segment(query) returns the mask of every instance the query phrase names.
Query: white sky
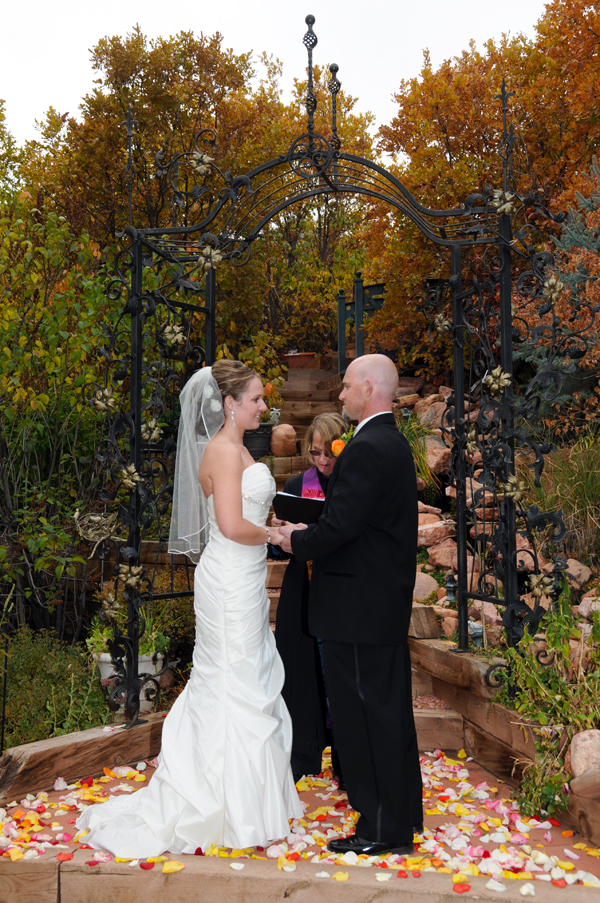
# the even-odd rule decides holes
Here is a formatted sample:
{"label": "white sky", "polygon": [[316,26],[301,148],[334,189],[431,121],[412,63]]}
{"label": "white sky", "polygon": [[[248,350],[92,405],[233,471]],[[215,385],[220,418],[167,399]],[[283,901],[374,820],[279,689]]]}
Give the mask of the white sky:
{"label": "white sky", "polygon": [[89,50],[105,35],[124,35],[138,23],[147,37],[165,36],[185,30],[208,34],[221,31],[225,46],[240,52],[269,52],[283,61],[283,89],[291,87],[293,78],[303,76],[307,57],[301,40],[306,30],[304,19],[309,12],[316,16],[315,31],[319,41],[313,59],[319,64],[339,63],[342,86],[359,99],[358,110],[374,112],[378,125],[391,121],[396,108],[391,98],[401,79],[416,76],[421,68],[423,48],[430,49],[434,66],[466,49],[471,38],[480,49],[487,38],[499,38],[503,32],[533,34],[535,24],[545,9],[544,0],[503,0],[502,5],[474,0],[430,0],[426,2],[399,3],[395,0],[347,0],[340,2],[306,0],[302,5],[284,0],[259,0],[253,3],[240,0],[179,0],[170,3],[163,0],[87,0],[31,0],[23,5],[14,1],[3,5],[0,33],[0,97],[6,101],[7,126],[19,142],[36,137],[35,124],[52,105],[61,113],[77,115],[80,98],[92,89],[93,76]]}

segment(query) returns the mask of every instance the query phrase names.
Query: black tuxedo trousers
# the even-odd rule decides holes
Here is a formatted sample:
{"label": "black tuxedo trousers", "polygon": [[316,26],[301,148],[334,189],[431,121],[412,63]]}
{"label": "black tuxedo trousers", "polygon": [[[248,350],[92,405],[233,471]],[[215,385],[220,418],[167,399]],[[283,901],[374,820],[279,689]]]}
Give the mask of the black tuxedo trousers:
{"label": "black tuxedo trousers", "polygon": [[383,413],[366,422],[339,457],[329,482],[323,512],[317,524],[292,534],[292,548],[297,561],[313,560],[309,605],[309,627],[312,635],[322,638],[326,686],[330,704],[333,731],[351,805],[361,814],[356,834],[369,840],[408,844],[412,839],[412,827],[422,821],[422,788],[412,705],[410,658],[407,641],[415,577],[418,521],[416,475],[410,448],[397,429],[393,415]]}
{"label": "black tuxedo trousers", "polygon": [[323,644],[325,678],[331,714],[333,732],[350,804],[361,816],[356,826],[356,835],[366,839],[402,844],[411,843],[413,836],[413,827],[423,822],[422,785],[416,733],[412,705],[410,656],[407,644],[386,645],[338,643],[325,640]]}

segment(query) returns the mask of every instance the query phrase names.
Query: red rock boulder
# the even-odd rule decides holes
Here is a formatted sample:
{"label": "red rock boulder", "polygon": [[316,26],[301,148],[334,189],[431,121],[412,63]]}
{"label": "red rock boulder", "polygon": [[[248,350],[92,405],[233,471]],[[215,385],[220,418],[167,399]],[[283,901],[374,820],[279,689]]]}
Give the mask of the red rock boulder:
{"label": "red rock boulder", "polygon": [[289,424],[278,424],[273,427],[271,439],[271,452],[274,456],[281,457],[291,457],[296,455],[296,442],[297,436],[295,428]]}

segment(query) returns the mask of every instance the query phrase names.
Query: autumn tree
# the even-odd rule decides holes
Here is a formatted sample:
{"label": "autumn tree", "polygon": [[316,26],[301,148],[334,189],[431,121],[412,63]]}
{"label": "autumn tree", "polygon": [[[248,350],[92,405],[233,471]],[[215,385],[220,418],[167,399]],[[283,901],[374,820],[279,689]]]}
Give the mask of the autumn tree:
{"label": "autumn tree", "polygon": [[[520,192],[537,191],[553,209],[564,209],[574,200],[574,192],[600,143],[600,120],[594,87],[600,75],[598,45],[600,25],[599,9],[580,0],[556,0],[547,6],[533,39],[504,37],[498,42],[488,41],[481,53],[474,46],[433,70],[427,53],[419,77],[402,82],[396,97],[398,111],[392,122],[380,130],[380,148],[393,156],[395,164],[392,169],[422,204],[440,209],[460,206],[471,192],[501,186],[502,169],[499,154],[503,122],[497,97],[503,78],[510,93],[510,122],[517,138],[514,158],[517,187]],[[431,342],[430,325],[419,311],[424,279],[449,276],[448,257],[431,246],[412,224],[381,209],[374,218],[370,237],[375,276],[387,282],[389,290],[385,307],[371,322],[372,337],[393,348],[399,347],[399,361],[430,373],[449,367],[450,344],[440,337]],[[540,245],[557,232],[552,226],[534,237]]]}

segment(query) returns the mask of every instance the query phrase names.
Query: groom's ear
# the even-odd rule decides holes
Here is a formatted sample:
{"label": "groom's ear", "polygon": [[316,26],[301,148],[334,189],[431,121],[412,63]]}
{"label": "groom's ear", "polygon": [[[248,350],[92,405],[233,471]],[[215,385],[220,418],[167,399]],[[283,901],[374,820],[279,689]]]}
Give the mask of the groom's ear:
{"label": "groom's ear", "polygon": [[372,380],[367,379],[366,381],[365,379],[365,389],[367,397],[368,397],[372,394],[373,390],[373,385],[371,381]]}

